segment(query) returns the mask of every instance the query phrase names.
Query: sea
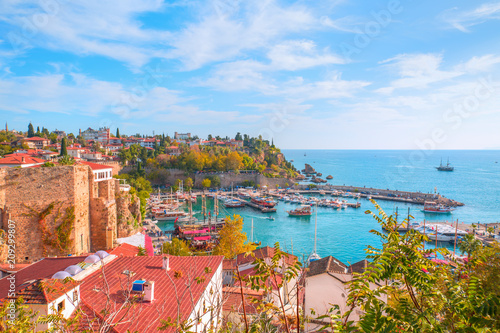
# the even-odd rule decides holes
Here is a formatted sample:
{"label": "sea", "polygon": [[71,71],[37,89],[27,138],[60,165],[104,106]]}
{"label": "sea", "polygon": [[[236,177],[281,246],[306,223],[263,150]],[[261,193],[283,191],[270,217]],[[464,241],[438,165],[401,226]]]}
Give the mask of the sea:
{"label": "sea", "polygon": [[[407,217],[408,210],[414,221],[438,222],[443,221],[456,221],[467,224],[474,223],[492,223],[500,221],[500,151],[492,150],[409,151],[403,150],[282,150],[287,160],[292,161],[297,170],[302,170],[307,163],[323,174],[322,179],[331,174],[334,178],[327,183],[335,185],[346,185],[384,189],[437,193],[465,204],[448,215],[422,213],[422,206],[381,200],[377,202],[389,215],[397,212],[401,220]],[[367,245],[380,246],[380,238],[369,231],[382,229],[368,211],[377,211],[372,203],[365,199],[360,199],[361,207],[357,209],[351,208],[340,210],[318,207],[317,216],[316,249],[321,257],[331,255],[347,264],[356,262],[365,258]],[[262,213],[249,207],[225,209],[224,213],[228,215],[238,214],[244,218],[243,231],[247,234],[247,238],[264,246],[279,243],[281,248],[304,260],[314,251],[315,229],[315,215],[308,218],[289,217],[286,211],[296,208],[296,205],[280,202],[275,213]],[[455,170],[451,172],[438,171],[436,167],[441,163],[446,164],[448,160]],[[173,229],[173,223],[163,223],[158,226],[164,230]],[[453,250],[453,244],[441,243],[437,245]],[[195,212],[202,210],[199,201],[193,208]],[[209,210],[214,203],[208,202]],[[271,215],[275,220],[267,219]],[[354,202],[353,198],[347,201]]]}

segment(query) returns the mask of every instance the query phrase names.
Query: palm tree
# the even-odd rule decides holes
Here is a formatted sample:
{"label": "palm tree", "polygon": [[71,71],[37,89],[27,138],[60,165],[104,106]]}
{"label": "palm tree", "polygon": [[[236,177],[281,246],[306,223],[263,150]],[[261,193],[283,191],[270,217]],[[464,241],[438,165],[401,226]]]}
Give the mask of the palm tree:
{"label": "palm tree", "polygon": [[480,247],[481,243],[478,239],[477,240],[473,234],[468,234],[463,237],[462,238],[459,243],[459,248],[462,254],[467,252],[467,256],[468,260],[470,259],[471,255],[475,253]]}

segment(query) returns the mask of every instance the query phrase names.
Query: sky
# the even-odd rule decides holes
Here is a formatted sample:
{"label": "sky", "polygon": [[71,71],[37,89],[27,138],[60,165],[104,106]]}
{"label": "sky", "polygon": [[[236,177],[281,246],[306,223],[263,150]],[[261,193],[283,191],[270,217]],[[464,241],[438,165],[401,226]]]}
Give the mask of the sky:
{"label": "sky", "polygon": [[312,1],[246,0],[167,1],[157,0],[90,0],[75,2],[56,0],[1,0],[0,5],[0,119],[8,122],[9,128],[26,131],[29,122],[37,126],[77,133],[79,129],[108,127],[123,134],[170,134],[187,131],[205,138],[208,134],[233,137],[239,132],[272,140],[281,148],[314,149],[500,149],[500,1],[400,1],[316,0]]}

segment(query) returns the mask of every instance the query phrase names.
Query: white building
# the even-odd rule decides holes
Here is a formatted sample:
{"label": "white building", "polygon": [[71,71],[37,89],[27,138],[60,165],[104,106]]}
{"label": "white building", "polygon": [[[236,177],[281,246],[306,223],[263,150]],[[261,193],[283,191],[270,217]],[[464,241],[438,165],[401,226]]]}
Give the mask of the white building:
{"label": "white building", "polygon": [[[304,303],[305,315],[311,320],[305,324],[305,332],[315,332],[321,327],[328,322],[329,318],[320,320],[314,319],[320,316],[328,314],[328,310],[334,305],[338,305],[342,314],[348,310],[346,303],[348,295],[348,282],[353,279],[353,273],[361,273],[366,269],[368,262],[363,260],[350,266],[347,266],[332,256],[329,256],[318,260],[311,262],[306,275],[305,282],[305,301]],[[350,315],[349,320],[358,321],[363,311],[357,308]],[[375,288],[380,285],[370,283],[371,288]]]}
{"label": "white building", "polygon": [[83,131],[80,130],[80,136],[81,136],[86,140],[95,141],[99,142],[102,146],[107,144],[109,143],[110,135],[110,129],[106,127],[99,128],[98,130],[93,130],[90,126],[87,130]]}
{"label": "white building", "polygon": [[89,162],[82,161],[81,164],[88,165],[92,170],[94,177],[94,181],[97,182],[103,181],[107,180],[112,179],[112,173],[113,169],[111,166]]}

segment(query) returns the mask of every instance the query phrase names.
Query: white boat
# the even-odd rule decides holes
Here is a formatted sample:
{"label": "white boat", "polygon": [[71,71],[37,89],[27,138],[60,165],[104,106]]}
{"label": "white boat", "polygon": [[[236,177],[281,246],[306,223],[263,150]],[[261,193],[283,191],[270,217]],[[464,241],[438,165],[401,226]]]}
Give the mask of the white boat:
{"label": "white boat", "polygon": [[315,224],[315,232],[314,245],[314,249],[313,253],[310,254],[307,260],[307,261],[309,264],[314,261],[321,259],[321,258],[317,253],[317,208],[316,206]]}

